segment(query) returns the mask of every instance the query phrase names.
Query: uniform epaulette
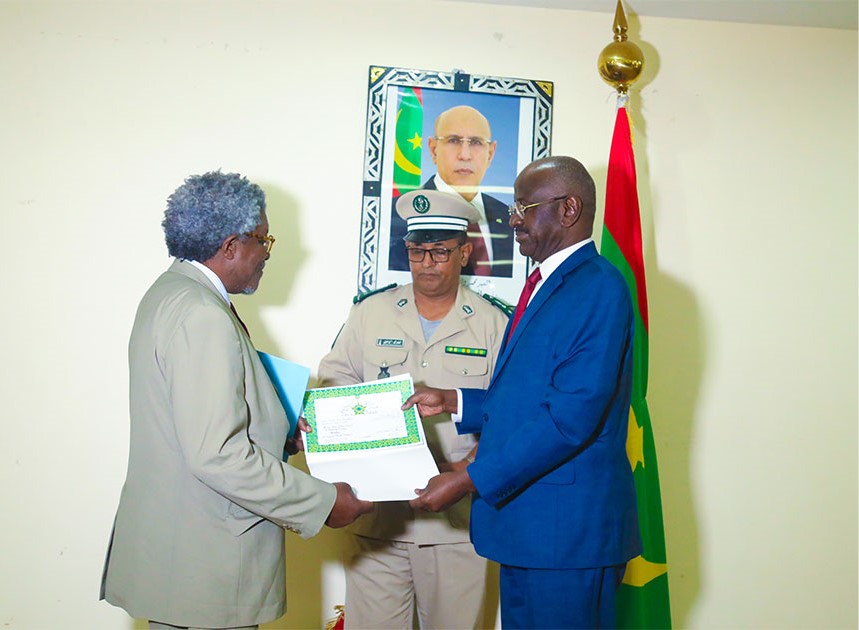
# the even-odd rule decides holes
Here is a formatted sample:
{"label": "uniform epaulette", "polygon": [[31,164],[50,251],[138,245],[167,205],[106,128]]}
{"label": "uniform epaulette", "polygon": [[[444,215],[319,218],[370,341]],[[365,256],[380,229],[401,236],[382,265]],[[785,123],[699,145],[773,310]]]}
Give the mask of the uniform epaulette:
{"label": "uniform epaulette", "polygon": [[515,309],[513,306],[498,298],[489,294],[480,294],[482,298],[483,298],[500,310],[505,313],[506,316],[510,317],[513,313]]}
{"label": "uniform epaulette", "polygon": [[359,294],[353,297],[353,304],[357,304],[361,302],[367,298],[373,295],[381,293],[389,290],[398,286],[397,283],[391,283],[389,285]]}

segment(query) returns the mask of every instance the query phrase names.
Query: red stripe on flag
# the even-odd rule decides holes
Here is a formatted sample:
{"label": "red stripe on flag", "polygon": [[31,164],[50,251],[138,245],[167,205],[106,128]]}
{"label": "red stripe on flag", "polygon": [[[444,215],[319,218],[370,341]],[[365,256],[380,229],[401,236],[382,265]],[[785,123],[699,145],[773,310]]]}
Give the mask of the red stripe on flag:
{"label": "red stripe on flag", "polygon": [[640,214],[638,201],[635,163],[628,116],[625,108],[621,107],[617,110],[616,122],[611,146],[607,176],[606,202],[604,220],[605,226],[610,232],[632,271],[636,281],[638,306],[645,329],[649,331],[646,288],[643,261]]}

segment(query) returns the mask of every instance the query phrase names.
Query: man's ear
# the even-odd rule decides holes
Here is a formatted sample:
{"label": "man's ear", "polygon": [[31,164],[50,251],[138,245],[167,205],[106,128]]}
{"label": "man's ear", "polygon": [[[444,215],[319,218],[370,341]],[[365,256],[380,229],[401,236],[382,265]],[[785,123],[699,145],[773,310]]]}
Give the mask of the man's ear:
{"label": "man's ear", "polygon": [[488,152],[488,157],[487,164],[491,164],[493,158],[495,154],[497,146],[497,141],[493,141],[489,143]]}
{"label": "man's ear", "polygon": [[437,160],[437,156],[438,142],[435,138],[431,136],[427,141],[428,147],[430,151],[432,162],[437,165],[438,164]]}
{"label": "man's ear", "polygon": [[219,248],[219,252],[222,252],[224,259],[231,260],[236,256],[239,239],[238,235],[230,235],[224,240]]}
{"label": "man's ear", "polygon": [[565,199],[562,205],[562,210],[561,223],[566,227],[572,227],[580,218],[582,214],[581,210],[582,206],[582,202],[578,197],[570,196]]}
{"label": "man's ear", "polygon": [[462,256],[461,263],[463,267],[465,267],[472,252],[473,247],[472,242],[466,241],[460,248]]}

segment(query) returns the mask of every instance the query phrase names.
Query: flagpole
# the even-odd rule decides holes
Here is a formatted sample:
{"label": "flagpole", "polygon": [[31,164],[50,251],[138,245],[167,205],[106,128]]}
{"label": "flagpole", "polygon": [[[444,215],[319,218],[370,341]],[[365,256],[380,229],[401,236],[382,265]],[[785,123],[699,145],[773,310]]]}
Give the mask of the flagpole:
{"label": "flagpole", "polygon": [[635,163],[628,112],[629,88],[639,77],[643,69],[644,57],[639,47],[627,39],[628,26],[621,2],[618,0],[613,27],[614,41],[604,48],[597,61],[600,76],[617,91],[616,116],[607,172],[605,207],[601,254],[619,269],[628,286],[635,316],[632,394],[628,425],[627,454],[635,482],[639,521],[643,550],[641,555],[629,561],[617,599],[617,628],[671,628],[666,551],[655,443],[646,398],[647,385],[649,320]]}

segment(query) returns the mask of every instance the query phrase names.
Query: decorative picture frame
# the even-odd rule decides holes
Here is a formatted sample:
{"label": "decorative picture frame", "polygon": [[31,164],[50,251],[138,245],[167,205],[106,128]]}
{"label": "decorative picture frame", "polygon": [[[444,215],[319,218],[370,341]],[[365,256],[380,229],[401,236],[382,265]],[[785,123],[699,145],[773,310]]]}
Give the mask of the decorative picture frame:
{"label": "decorative picture frame", "polygon": [[[430,179],[438,177],[428,145],[437,116],[451,107],[465,105],[477,109],[490,123],[494,154],[480,184],[481,197],[495,208],[513,204],[513,183],[517,174],[531,161],[550,155],[552,114],[553,82],[468,74],[460,71],[444,72],[372,65],[369,69],[368,100],[358,272],[358,292],[367,292],[393,283],[404,284],[412,281],[408,268],[394,258],[402,240],[396,225],[395,201],[399,195],[413,189],[432,186]],[[463,282],[479,293],[485,293],[515,304],[529,270],[529,261],[519,253],[503,211],[503,220],[496,210],[490,220],[505,244],[501,247],[504,266],[492,267],[502,270],[486,275],[462,275]]]}

